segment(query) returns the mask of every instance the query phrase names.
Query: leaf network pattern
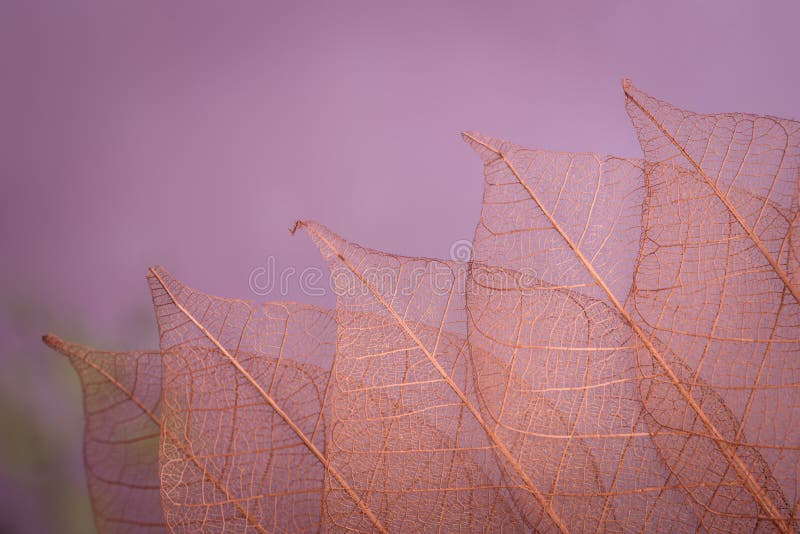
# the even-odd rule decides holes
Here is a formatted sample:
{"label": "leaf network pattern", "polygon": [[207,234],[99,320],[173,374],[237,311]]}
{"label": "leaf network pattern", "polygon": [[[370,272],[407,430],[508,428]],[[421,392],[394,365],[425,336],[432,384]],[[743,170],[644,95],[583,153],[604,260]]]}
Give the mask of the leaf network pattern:
{"label": "leaf network pattern", "polygon": [[704,115],[685,111],[643,93],[625,80],[625,104],[643,149],[644,159],[533,150],[473,132],[462,135],[485,165],[485,189],[470,262],[404,257],[361,247],[310,221],[297,222],[329,264],[338,299],[334,311],[290,302],[254,303],[210,296],[186,287],[160,267],[147,273],[161,338],[158,351],[106,353],[45,336],[44,342],[70,359],[83,385],[86,420],[84,451],[88,484],[98,532],[783,532],[800,532],[800,122],[741,113]]}

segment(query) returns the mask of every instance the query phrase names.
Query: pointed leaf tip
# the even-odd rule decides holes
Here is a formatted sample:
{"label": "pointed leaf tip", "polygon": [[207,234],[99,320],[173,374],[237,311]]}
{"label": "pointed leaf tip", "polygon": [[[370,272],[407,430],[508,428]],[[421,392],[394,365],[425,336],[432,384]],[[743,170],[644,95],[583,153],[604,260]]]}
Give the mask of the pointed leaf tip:
{"label": "pointed leaf tip", "polygon": [[350,245],[348,241],[325,226],[314,221],[301,221],[298,227],[303,229],[311,241],[318,250],[325,261],[330,261],[336,258],[341,258],[342,251]]}
{"label": "pointed leaf tip", "polygon": [[627,94],[633,87],[632,81],[628,78],[622,78],[621,81],[621,86],[624,92]]}
{"label": "pointed leaf tip", "polygon": [[176,280],[163,266],[157,265],[153,265],[148,268],[146,275],[146,279],[149,285],[151,297],[155,300],[160,294],[162,289],[166,291],[169,296],[176,287],[185,287],[182,283]]}
{"label": "pointed leaf tip", "polygon": [[168,270],[164,267],[160,265],[153,265],[147,268],[147,276],[153,275],[158,277],[162,277],[166,275],[169,276],[170,274]]}
{"label": "pointed leaf tip", "polygon": [[44,344],[53,349],[58,351],[58,347],[62,346],[64,342],[57,336],[49,333],[42,336],[42,340]]}
{"label": "pointed leaf tip", "polygon": [[298,220],[292,229],[293,233],[299,229],[303,229],[308,234],[313,237],[315,235],[320,235],[325,236],[330,239],[344,239],[322,224],[311,220]]}
{"label": "pointed leaf tip", "polygon": [[470,144],[475,143],[479,143],[487,138],[479,133],[475,131],[463,131],[461,134],[462,138],[466,143]]}
{"label": "pointed leaf tip", "polygon": [[503,142],[502,140],[489,137],[474,131],[462,132],[462,138],[478,155],[485,164],[495,160],[503,154],[500,147]]}

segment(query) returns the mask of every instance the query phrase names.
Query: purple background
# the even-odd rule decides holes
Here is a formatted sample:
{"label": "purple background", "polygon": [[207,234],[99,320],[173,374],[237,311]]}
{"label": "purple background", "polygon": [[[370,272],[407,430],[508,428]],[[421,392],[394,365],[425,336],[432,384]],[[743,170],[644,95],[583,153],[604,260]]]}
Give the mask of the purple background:
{"label": "purple background", "polygon": [[[482,186],[481,165],[457,134],[468,128],[533,147],[639,156],[639,148],[623,106],[620,77],[630,77],[642,89],[682,107],[700,111],[747,111],[799,118],[800,2],[563,2],[518,4],[390,3],[267,4],[262,2],[2,2],[0,6],[0,234],[2,241],[0,271],[1,434],[16,436],[0,457],[0,517],[45,510],[24,526],[60,524],[63,531],[79,531],[87,516],[80,460],[80,393],[67,365],[39,344],[38,335],[46,331],[113,349],[155,345],[154,325],[144,276],[147,265],[161,264],[192,287],[223,296],[299,300],[331,305],[331,295],[315,299],[302,294],[295,275],[288,295],[255,296],[248,285],[249,274],[274,255],[277,268],[324,267],[307,238],[286,231],[298,217],[318,220],[350,240],[401,254],[446,257],[454,240],[470,238],[478,217]],[[66,503],[42,489],[57,483],[75,489]],[[42,446],[41,457],[31,458],[31,439]]]}

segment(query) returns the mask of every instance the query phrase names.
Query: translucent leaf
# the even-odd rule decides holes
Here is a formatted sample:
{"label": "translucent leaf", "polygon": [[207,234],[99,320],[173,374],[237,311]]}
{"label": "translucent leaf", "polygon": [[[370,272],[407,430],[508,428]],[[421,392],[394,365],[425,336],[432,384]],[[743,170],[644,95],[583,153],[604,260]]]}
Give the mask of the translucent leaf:
{"label": "translucent leaf", "polygon": [[647,157],[657,163],[647,165],[648,193],[644,209],[644,239],[636,272],[633,308],[648,333],[679,347],[692,372],[685,377],[688,389],[701,379],[718,393],[739,423],[726,432],[726,439],[740,450],[756,450],[774,475],[776,483],[761,482],[770,498],[757,506],[732,500],[726,495],[714,496],[737,514],[779,516],[775,522],[785,531],[792,519],[796,529],[799,498],[800,431],[795,423],[800,416],[800,362],[800,307],[798,303],[796,227],[800,161],[800,123],[778,118],[739,113],[704,115],[684,111],[649,96],[625,82],[626,104]]}
{"label": "translucent leaf", "polygon": [[[639,163],[594,155],[529,150],[498,140],[465,133],[465,138],[487,163],[482,212],[473,243],[474,260],[467,287],[470,337],[479,388],[487,400],[487,417],[525,445],[548,478],[548,488],[555,507],[569,518],[572,531],[665,529],[692,526],[692,515],[652,442],[643,418],[637,385],[642,378],[635,365],[636,338],[617,312],[593,296],[605,297],[584,264],[576,260],[576,251],[586,258],[614,296],[625,298],[638,234],[641,171]],[[574,449],[580,445],[593,452],[596,468],[594,474],[574,458]],[[567,422],[559,429],[547,414],[547,404],[565,416]],[[492,354],[500,363],[500,369],[488,370],[479,353]],[[557,220],[566,222],[562,235],[554,229]],[[519,177],[508,169],[520,168]]]}
{"label": "translucent leaf", "polygon": [[700,114],[683,110],[650,96],[634,87],[628,80],[623,80],[627,108],[647,161],[659,165],[658,176],[650,179],[655,185],[669,177],[666,168],[675,168],[677,172],[690,171],[694,176],[693,196],[705,199],[704,206],[725,211],[737,233],[762,256],[758,263],[765,262],[792,295],[795,303],[800,302],[800,287],[789,280],[786,270],[790,234],[788,228],[797,216],[800,186],[800,122],[768,116],[740,113]]}
{"label": "translucent leaf", "polygon": [[162,493],[167,521],[173,530],[191,532],[221,530],[271,532],[317,531],[326,525],[330,514],[324,510],[323,490],[345,494],[334,514],[349,514],[363,518],[372,529],[385,531],[379,520],[325,456],[325,401],[332,362],[335,325],[330,314],[316,308],[288,303],[272,303],[261,306],[249,302],[208,296],[181,285],[162,269],[154,267],[148,276],[159,326],[161,350],[164,356],[164,427],[169,431],[162,444]]}
{"label": "translucent leaf", "polygon": [[[484,159],[487,177],[482,218],[476,232],[474,257],[478,263],[486,258],[512,268],[541,269],[544,287],[514,287],[507,292],[477,290],[478,298],[469,302],[469,310],[490,308],[486,325],[476,322],[477,329],[485,333],[494,324],[493,336],[505,344],[509,369],[527,372],[526,380],[536,387],[570,387],[574,392],[558,391],[559,401],[576,406],[564,412],[576,418],[574,433],[592,436],[594,424],[609,438],[590,447],[611,454],[599,464],[625,466],[628,454],[660,455],[672,477],[661,481],[659,494],[678,483],[694,505],[696,519],[706,528],[754,530],[764,514],[780,529],[788,529],[786,503],[757,447],[740,447],[730,430],[741,426],[737,414],[725,406],[723,394],[712,394],[705,385],[686,383],[688,346],[677,341],[667,329],[657,338],[624,303],[616,284],[617,271],[608,263],[618,250],[633,249],[638,242],[646,247],[635,221],[640,175],[636,163],[582,154],[561,154],[528,150],[494,139],[466,133],[466,139]],[[618,446],[626,425],[638,436],[643,428],[630,422],[643,420],[653,441],[641,440],[634,454]],[[642,519],[661,525],[686,507],[671,504],[665,509],[661,503],[655,517],[648,514]],[[630,477],[647,473],[645,478],[658,483],[657,462],[647,462],[638,469],[631,465]],[[598,302],[585,301],[578,309],[561,295],[576,290]],[[652,253],[653,262],[663,270],[669,260]],[[626,393],[623,384],[637,384],[640,395]],[[630,293],[635,298],[640,290],[638,278]],[[691,520],[680,518],[681,527],[691,529]],[[597,192],[613,195],[610,205]],[[639,397],[643,410],[639,410],[630,399]],[[636,271],[647,254],[640,250]],[[580,417],[599,409],[599,417]],[[680,259],[673,259],[673,268],[681,269]],[[694,302],[701,308],[705,302],[695,296]],[[641,488],[619,488],[624,492]]]}
{"label": "translucent leaf", "polygon": [[159,492],[158,447],[161,425],[161,360],[159,352],[106,352],[71,343],[67,343],[52,335],[42,338],[47,345],[67,357],[79,376],[83,390],[85,419],[84,442],[84,457],[87,479],[97,531],[101,533],[168,532],[162,514]]}
{"label": "translucent leaf", "polygon": [[[404,343],[396,325],[381,316],[339,313],[339,348],[331,398],[333,426],[327,453],[332,463],[340,465],[389,530],[395,532],[434,532],[438,531],[489,532],[498,529],[523,532],[522,520],[515,512],[500,481],[491,451],[483,436],[475,436],[476,427],[461,406],[451,404],[441,394],[440,380],[426,372],[415,350]],[[442,366],[464,366],[466,362],[465,339],[444,332],[439,336],[437,353]],[[340,530],[362,529],[358,519],[341,515],[333,525]],[[421,325],[415,326],[425,337],[432,336],[435,329]],[[329,498],[329,510],[338,509],[336,502]],[[387,343],[376,343],[375,339],[385,339]]]}
{"label": "translucent leaf", "polygon": [[160,333],[160,352],[103,353],[48,337],[44,341],[70,358],[83,383],[86,408],[85,463],[99,531],[149,530],[264,532],[376,531],[703,532],[800,532],[800,156],[800,122],[742,113],[705,115],[684,111],[643,93],[625,81],[626,106],[645,153],[642,162],[602,155],[535,151],[473,133],[463,136],[484,161],[486,181],[481,215],[469,263],[397,256],[353,245],[316,223],[300,222],[328,262],[338,301],[334,312],[291,303],[260,304],[209,296],[187,288],[156,267],[149,276]]}
{"label": "translucent leaf", "polygon": [[[516,517],[491,504],[501,496],[469,482],[466,486],[459,484],[458,472],[438,470],[428,482],[446,504],[451,498],[459,502],[481,501],[482,507],[456,507],[454,530],[495,529],[504,521],[518,529],[521,520],[526,526],[540,531],[567,530],[567,526],[532,476],[536,472],[535,459],[512,451],[512,443],[503,442],[497,429],[483,419],[474,390],[465,337],[464,283],[467,265],[443,261],[401,257],[363,248],[348,242],[316,223],[298,223],[305,229],[330,265],[339,319],[337,374],[355,377],[401,401],[405,411],[392,410],[391,405],[376,407],[365,413],[365,417],[375,419],[377,439],[386,439],[394,424],[403,424],[408,434],[422,439],[410,453],[405,469],[413,465],[420,453],[456,456],[468,449],[511,499],[521,518]],[[429,451],[422,430],[428,420],[447,425],[447,434],[455,440],[446,448]],[[387,443],[379,448],[371,448],[368,463],[373,464],[392,455],[392,443]],[[398,524],[401,530],[418,530],[430,522],[429,518],[411,516],[413,521]],[[358,407],[365,405],[353,396],[343,402]],[[406,476],[400,466],[396,474],[388,473],[388,480]],[[392,509],[391,525],[404,512]],[[370,492],[379,496],[378,487]]]}

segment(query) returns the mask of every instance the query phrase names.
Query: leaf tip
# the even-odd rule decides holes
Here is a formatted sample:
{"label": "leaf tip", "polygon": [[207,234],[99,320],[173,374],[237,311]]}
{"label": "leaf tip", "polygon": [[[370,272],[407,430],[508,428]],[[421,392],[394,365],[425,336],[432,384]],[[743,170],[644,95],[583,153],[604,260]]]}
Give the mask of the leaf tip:
{"label": "leaf tip", "polygon": [[161,265],[153,265],[148,267],[147,272],[147,276],[148,278],[152,276],[159,277],[159,278],[170,273]]}
{"label": "leaf tip", "polygon": [[291,235],[295,235],[296,231],[300,228],[305,226],[306,225],[306,221],[300,220],[299,219],[294,222],[293,226],[289,229],[289,231]]}
{"label": "leaf tip", "polygon": [[145,277],[150,288],[151,296],[153,298],[163,290],[165,290],[169,293],[168,287],[174,285],[175,281],[168,271],[162,266],[158,265],[153,265],[148,268]]}
{"label": "leaf tip", "polygon": [[632,89],[633,85],[631,79],[627,78],[622,78],[621,81],[621,86],[623,90],[626,94]]}
{"label": "leaf tip", "polygon": [[477,143],[483,136],[474,131],[462,131],[461,134],[462,139],[468,144]]}
{"label": "leaf tip", "polygon": [[503,156],[503,151],[498,147],[502,146],[502,141],[486,136],[474,131],[462,132],[462,138],[479,156],[487,164]]}
{"label": "leaf tip", "polygon": [[340,256],[340,252],[347,244],[346,240],[323,225],[314,221],[306,220],[296,221],[293,232],[299,229],[303,229],[312,242],[322,254],[324,259],[328,260],[331,259],[331,253],[334,256]]}
{"label": "leaf tip", "polygon": [[45,334],[41,338],[44,344],[53,349],[58,350],[64,343],[59,337],[53,334],[49,333]]}

